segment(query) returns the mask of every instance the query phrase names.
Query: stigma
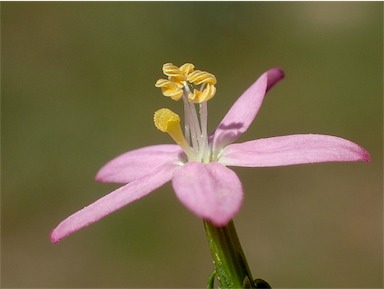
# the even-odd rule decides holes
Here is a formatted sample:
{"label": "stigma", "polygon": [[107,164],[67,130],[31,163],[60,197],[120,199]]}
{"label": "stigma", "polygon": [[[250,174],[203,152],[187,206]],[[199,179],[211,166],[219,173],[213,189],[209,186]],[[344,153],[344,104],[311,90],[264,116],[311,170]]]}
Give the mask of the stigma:
{"label": "stigma", "polygon": [[196,155],[191,148],[185,138],[182,132],[180,124],[180,116],[175,113],[169,109],[163,108],[156,111],[154,115],[154,124],[159,130],[163,132],[167,132],[173,139],[184,151],[188,157],[189,160],[196,160]]}

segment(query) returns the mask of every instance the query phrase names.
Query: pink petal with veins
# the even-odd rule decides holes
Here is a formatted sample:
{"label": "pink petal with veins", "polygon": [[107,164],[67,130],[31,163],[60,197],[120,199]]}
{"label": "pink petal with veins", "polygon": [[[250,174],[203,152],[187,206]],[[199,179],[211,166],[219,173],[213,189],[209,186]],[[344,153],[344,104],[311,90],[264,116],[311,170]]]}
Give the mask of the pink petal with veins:
{"label": "pink petal with veins", "polygon": [[213,146],[214,150],[219,150],[229,144],[234,142],[238,138],[245,132],[253,121],[259,110],[267,91],[275,84],[285,76],[282,70],[278,68],[274,68],[269,70],[259,77],[257,81],[248,88],[238,99],[230,109],[217,128],[213,135]]}
{"label": "pink petal with veins", "polygon": [[208,219],[216,225],[221,226],[226,225],[236,214],[239,210],[241,206],[243,198],[243,192],[241,182],[235,173],[220,163],[212,163],[204,164],[196,162],[189,162],[179,169],[175,171],[172,183],[177,196],[184,205],[198,216],[204,219]]}
{"label": "pink petal with veins", "polygon": [[65,237],[95,222],[117,210],[134,201],[141,198],[169,181],[172,177],[173,173],[179,166],[176,165],[166,164],[147,175],[128,184],[106,195],[95,202],[73,214],[59,224],[51,233],[51,242],[56,243]]}
{"label": "pink petal with veins", "polygon": [[223,151],[220,157],[219,162],[229,166],[254,167],[268,167],[310,163],[327,162],[370,161],[370,155],[364,148],[350,141],[338,137],[325,135],[309,134],[300,134],[296,135],[281,136],[255,140],[242,143],[229,145]]}
{"label": "pink petal with veins", "polygon": [[158,169],[161,166],[166,163],[178,162],[184,159],[185,155],[181,148],[175,144],[173,145],[159,145],[149,146],[127,152],[117,157],[110,161],[99,170],[96,176],[96,180],[103,182],[121,183],[126,184],[151,172]]}

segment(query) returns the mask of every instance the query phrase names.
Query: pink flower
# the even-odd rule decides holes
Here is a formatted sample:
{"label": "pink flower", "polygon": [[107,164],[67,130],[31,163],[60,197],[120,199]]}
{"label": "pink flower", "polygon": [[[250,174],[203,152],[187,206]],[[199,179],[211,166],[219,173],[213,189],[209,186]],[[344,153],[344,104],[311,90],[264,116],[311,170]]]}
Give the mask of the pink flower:
{"label": "pink flower", "polygon": [[[238,176],[227,166],[254,167],[266,167],[335,161],[340,162],[361,161],[370,162],[370,155],[365,149],[350,141],[338,137],[314,134],[300,134],[267,138],[232,144],[248,129],[257,114],[267,91],[285,76],[280,68],[269,69],[239,97],[211,136],[206,136],[207,102],[216,92],[216,78],[211,74],[197,70],[190,64],[185,64],[179,68],[171,64],[165,64],[163,69],[168,78],[159,80],[155,85],[162,88],[163,94],[175,100],[183,99],[186,116],[185,139],[180,133],[178,116],[165,108],[155,113],[155,122],[158,129],[169,132],[178,144],[168,144],[148,146],[122,154],[108,163],[95,176],[98,181],[126,184],[75,213],[60,223],[51,233],[51,241],[55,243],[72,233],[95,222],[109,214],[146,195],[170,181],[179,200],[191,211],[201,218],[206,219],[218,226],[224,226],[236,215],[241,206],[243,198],[242,186]],[[194,107],[196,103],[200,106],[200,120],[198,121]],[[201,89],[190,90],[201,84]]]}

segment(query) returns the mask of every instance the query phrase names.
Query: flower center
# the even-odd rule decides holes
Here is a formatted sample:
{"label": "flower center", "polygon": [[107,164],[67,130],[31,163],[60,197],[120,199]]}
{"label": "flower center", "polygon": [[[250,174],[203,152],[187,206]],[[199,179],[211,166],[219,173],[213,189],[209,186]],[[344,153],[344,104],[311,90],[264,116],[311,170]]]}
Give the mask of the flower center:
{"label": "flower center", "polygon": [[[216,93],[216,79],[213,74],[199,70],[194,70],[194,64],[187,63],[179,67],[176,66],[171,63],[163,64],[163,72],[169,79],[159,79],[154,86],[161,88],[163,95],[177,101],[183,99],[185,119],[184,124],[184,135],[182,134],[180,126],[180,117],[169,109],[161,109],[155,112],[154,118],[156,127],[161,131],[169,133],[176,143],[181,146],[188,157],[188,161],[198,161],[206,163],[209,162],[211,149],[209,146],[207,131],[207,101],[211,99]],[[196,109],[197,105],[199,109]]]}

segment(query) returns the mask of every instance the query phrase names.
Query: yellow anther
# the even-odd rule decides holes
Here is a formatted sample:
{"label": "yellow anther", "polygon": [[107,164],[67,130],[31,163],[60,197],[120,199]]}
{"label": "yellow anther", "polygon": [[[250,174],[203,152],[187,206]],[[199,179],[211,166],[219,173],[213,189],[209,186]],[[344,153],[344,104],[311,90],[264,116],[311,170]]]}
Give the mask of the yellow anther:
{"label": "yellow anther", "polygon": [[216,92],[216,88],[215,86],[211,84],[207,84],[206,88],[202,91],[196,90],[195,88],[194,92],[189,95],[189,100],[195,103],[199,103],[208,101],[209,100],[214,96]]}
{"label": "yellow anther", "polygon": [[155,86],[158,87],[160,87],[164,96],[170,97],[174,100],[178,100],[182,97],[183,93],[183,91],[181,87],[178,84],[166,79],[160,79],[156,82]]}
{"label": "yellow anther", "polygon": [[[186,63],[179,67],[176,66],[171,63],[167,63],[163,65],[163,71],[166,76],[168,76],[168,79],[159,79],[154,86],[162,88],[162,94],[175,100],[179,100],[183,95],[185,93],[190,101],[195,103],[199,103],[207,101],[213,97],[216,91],[215,84],[217,83],[216,78],[214,75],[205,71],[198,70],[194,70],[194,65],[190,63]],[[192,93],[191,90],[195,90]]]}
{"label": "yellow anther", "polygon": [[186,63],[179,67],[180,71],[184,74],[183,75],[187,76],[192,72],[194,71],[194,65],[190,63]]}
{"label": "yellow anther", "polygon": [[163,108],[156,111],[154,115],[154,123],[157,128],[163,132],[167,132],[174,140],[184,151],[187,155],[189,160],[193,160],[197,157],[187,142],[182,132],[180,125],[180,117],[175,113],[169,109]]}
{"label": "yellow anther", "polygon": [[187,72],[188,66],[182,68],[186,71],[183,71],[179,69],[179,68],[171,63],[167,63],[163,65],[163,73],[167,76],[168,76],[169,81],[175,84],[180,88],[182,88],[184,85],[185,80],[186,82],[186,76],[185,72]]}
{"label": "yellow anther", "polygon": [[209,84],[215,85],[217,81],[216,80],[215,76],[212,74],[204,71],[196,70],[189,74],[187,80],[192,83],[196,85],[199,85],[204,83]]}
{"label": "yellow anther", "polygon": [[163,65],[163,73],[168,76],[171,77],[183,77],[183,74],[179,68],[171,63],[167,63]]}

